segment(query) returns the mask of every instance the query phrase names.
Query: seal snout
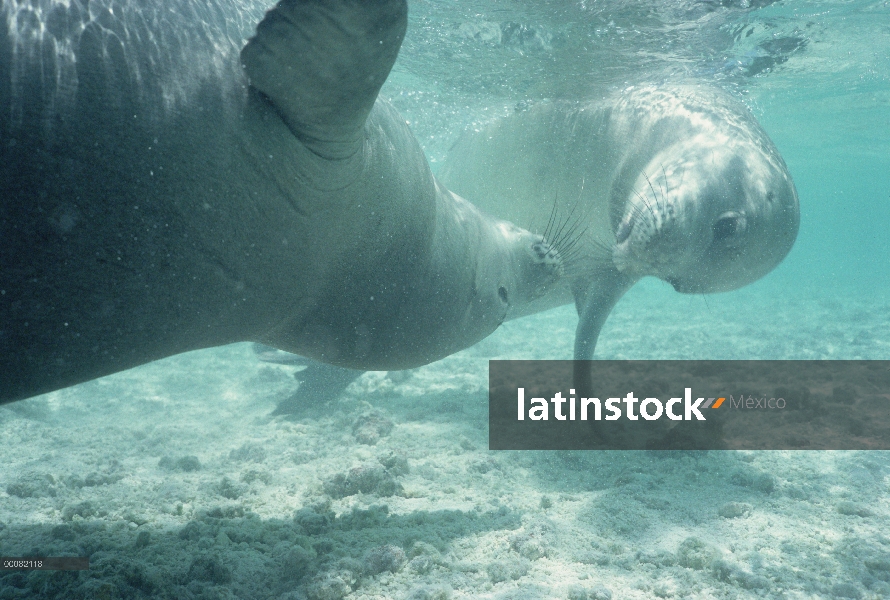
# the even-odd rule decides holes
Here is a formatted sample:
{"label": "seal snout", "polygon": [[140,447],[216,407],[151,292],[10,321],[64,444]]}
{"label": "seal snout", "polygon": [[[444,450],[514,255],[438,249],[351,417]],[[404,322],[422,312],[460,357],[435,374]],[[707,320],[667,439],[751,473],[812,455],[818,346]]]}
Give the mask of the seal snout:
{"label": "seal snout", "polygon": [[556,247],[547,242],[543,237],[539,237],[539,239],[532,243],[531,250],[534,257],[547,269],[553,270],[558,274],[562,274],[562,260],[559,252]]}
{"label": "seal snout", "polygon": [[541,273],[544,286],[550,285],[560,278],[564,273],[563,259],[560,253],[556,247],[548,242],[542,236],[536,236],[537,238],[531,245],[532,260],[537,263],[538,269]]}
{"label": "seal snout", "polygon": [[657,275],[664,266],[674,261],[676,257],[688,244],[688,240],[674,218],[673,211],[665,209],[666,201],[662,200],[658,207],[648,205],[644,211],[633,209],[619,224],[615,232],[615,244],[613,250],[613,262],[620,271],[628,271],[643,275]]}
{"label": "seal snout", "polygon": [[522,302],[526,302],[545,295],[551,288],[564,274],[564,262],[559,250],[542,236],[528,233],[525,240],[524,249],[521,255],[517,284],[517,293],[510,299]]}

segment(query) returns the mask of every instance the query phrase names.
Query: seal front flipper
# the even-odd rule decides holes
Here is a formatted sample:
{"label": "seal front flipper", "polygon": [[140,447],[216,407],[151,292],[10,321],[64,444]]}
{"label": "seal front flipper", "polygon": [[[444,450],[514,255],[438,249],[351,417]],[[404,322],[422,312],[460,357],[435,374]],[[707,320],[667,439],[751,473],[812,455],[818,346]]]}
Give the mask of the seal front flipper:
{"label": "seal front flipper", "polygon": [[585,286],[579,283],[573,291],[579,316],[574,345],[574,384],[579,393],[592,391],[592,383],[588,366],[585,361],[592,360],[599,334],[611,311],[618,301],[638,279],[614,269],[610,269]]}
{"label": "seal front flipper", "polygon": [[271,415],[296,415],[314,407],[320,407],[339,397],[349,386],[353,382],[367,371],[346,368],[330,365],[306,358],[304,362],[306,368],[294,374],[300,385],[294,394],[279,403]]}
{"label": "seal front flipper", "polygon": [[363,141],[362,131],[380,90],[395,61],[407,27],[407,5],[405,0],[283,0],[268,12],[241,53],[241,60],[252,86],[268,98],[291,130],[304,145],[316,154],[329,159],[347,158],[359,150]]}
{"label": "seal front flipper", "polygon": [[338,397],[354,381],[367,371],[351,369],[329,365],[299,355],[278,350],[260,343],[254,343],[253,349],[258,359],[264,362],[305,368],[294,374],[300,385],[294,394],[279,403],[271,415],[295,415],[303,412],[312,407],[321,406]]}

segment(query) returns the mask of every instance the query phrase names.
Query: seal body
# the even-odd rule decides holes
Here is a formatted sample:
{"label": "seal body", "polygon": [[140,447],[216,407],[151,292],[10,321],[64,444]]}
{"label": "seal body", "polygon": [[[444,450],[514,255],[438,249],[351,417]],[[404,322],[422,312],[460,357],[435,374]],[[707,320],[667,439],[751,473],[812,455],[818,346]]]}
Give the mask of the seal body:
{"label": "seal body", "polygon": [[258,2],[169,0],[157,6],[136,1],[79,3],[3,0],[0,27],[0,357],[0,401],[14,400],[97,377],[180,352],[243,340],[259,341],[330,363],[368,369],[406,368],[429,362],[475,343],[498,326],[512,306],[541,296],[560,274],[559,256],[541,237],[484,214],[437,183],[404,120],[376,96],[397,55],[406,26],[405,1],[284,1],[268,12],[242,53],[243,42],[267,7]]}
{"label": "seal body", "polygon": [[[721,90],[697,84],[635,86],[595,101],[543,103],[483,125],[462,136],[449,153],[439,175],[448,186],[493,214],[546,234],[563,252],[565,275],[543,297],[510,308],[511,319],[575,301],[579,316],[574,352],[575,359],[592,359],[600,330],[620,297],[643,276],[658,276],[683,293],[706,293],[733,290],[764,276],[784,258],[796,238],[799,221],[798,198],[787,167],[772,142],[745,106]],[[581,361],[577,363],[576,389],[589,389],[589,374]],[[312,401],[299,391],[281,411]],[[306,370],[307,391],[315,389],[314,370]],[[319,368],[318,381],[329,381],[330,374]],[[361,372],[342,372],[343,381]]]}
{"label": "seal body", "polygon": [[641,277],[655,275],[685,294],[728,291],[750,283],[772,270],[789,253],[798,232],[799,210],[797,194],[786,165],[772,142],[745,106],[722,91],[698,84],[633,86],[597,101],[582,103],[544,103],[493,122],[457,141],[439,175],[443,181],[493,214],[555,237],[570,238],[571,256],[566,256],[566,275],[553,292],[535,302],[517,308],[510,316],[519,316],[575,300],[580,316],[574,358],[591,359],[598,334],[614,304]]}

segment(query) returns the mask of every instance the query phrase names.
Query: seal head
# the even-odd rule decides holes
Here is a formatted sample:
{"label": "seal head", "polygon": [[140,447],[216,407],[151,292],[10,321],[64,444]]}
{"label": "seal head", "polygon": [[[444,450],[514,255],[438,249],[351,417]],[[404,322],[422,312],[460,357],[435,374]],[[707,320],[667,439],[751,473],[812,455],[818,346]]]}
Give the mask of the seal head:
{"label": "seal head", "polygon": [[[489,251],[479,252],[476,256],[476,290],[482,304],[495,304],[490,283],[497,282],[496,294],[502,311],[499,323],[506,319],[511,307],[527,304],[546,295],[564,274],[563,260],[558,249],[541,235],[532,233],[509,222],[492,218],[480,212],[480,218],[488,218],[494,231],[486,238],[494,247]],[[469,209],[477,210],[472,204],[461,199]]]}
{"label": "seal head", "polygon": [[683,293],[712,293],[737,289],[762,277],[778,265],[791,249],[799,229],[799,207],[797,194],[787,168],[773,145],[761,135],[741,135],[736,130],[731,137],[716,129],[687,137],[657,153],[639,174],[630,193],[622,203],[623,211],[615,228],[613,260],[618,270],[636,279],[649,275],[661,278]]}

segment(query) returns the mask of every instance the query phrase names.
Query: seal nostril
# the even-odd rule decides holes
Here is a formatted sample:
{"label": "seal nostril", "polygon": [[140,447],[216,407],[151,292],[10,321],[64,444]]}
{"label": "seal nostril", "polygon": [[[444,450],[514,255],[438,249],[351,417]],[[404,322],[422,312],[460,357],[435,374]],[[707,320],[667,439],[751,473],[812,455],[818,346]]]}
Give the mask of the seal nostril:
{"label": "seal nostril", "polygon": [[498,295],[503,304],[508,304],[508,293],[506,288],[502,286],[498,288]]}

